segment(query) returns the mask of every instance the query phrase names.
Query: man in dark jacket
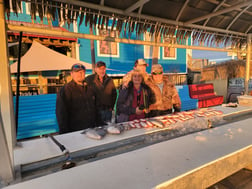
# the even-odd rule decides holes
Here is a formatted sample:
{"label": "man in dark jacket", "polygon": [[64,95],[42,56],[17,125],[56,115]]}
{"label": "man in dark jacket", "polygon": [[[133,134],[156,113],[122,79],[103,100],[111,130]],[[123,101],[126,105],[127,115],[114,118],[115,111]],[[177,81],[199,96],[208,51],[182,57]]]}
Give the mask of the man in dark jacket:
{"label": "man in dark jacket", "polygon": [[94,91],[85,81],[85,74],[86,68],[81,64],[74,64],[71,69],[72,81],[71,81],[62,87],[57,96],[56,107],[56,115],[59,127],[59,134],[81,130],[83,129],[95,127],[96,117],[95,100],[95,95]]}
{"label": "man in dark jacket", "polygon": [[90,86],[91,84],[95,90],[96,96],[97,96],[96,103],[97,112],[98,118],[100,125],[103,125],[105,121],[106,122],[111,122],[112,115],[112,111],[114,107],[117,95],[117,93],[113,80],[106,73],[106,65],[104,62],[100,61],[96,63],[95,68],[95,74],[89,75],[86,79],[86,80]]}

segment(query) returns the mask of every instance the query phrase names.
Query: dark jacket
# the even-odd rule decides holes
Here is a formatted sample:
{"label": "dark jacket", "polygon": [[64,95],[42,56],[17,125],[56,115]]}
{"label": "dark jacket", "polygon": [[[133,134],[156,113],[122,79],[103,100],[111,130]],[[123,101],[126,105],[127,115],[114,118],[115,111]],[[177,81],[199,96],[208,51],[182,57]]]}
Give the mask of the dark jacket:
{"label": "dark jacket", "polygon": [[[130,82],[127,88],[124,88],[120,89],[119,95],[117,103],[117,123],[127,121],[129,115],[137,113],[136,112],[136,108],[133,108],[132,105],[133,100],[134,96],[134,89],[133,84],[134,83]],[[141,84],[142,89],[145,91],[144,100],[144,109],[149,109],[149,106],[154,103],[156,102],[155,96],[152,90],[147,85],[143,84]]]}
{"label": "dark jacket", "polygon": [[89,128],[95,127],[96,114],[95,103],[95,94],[92,88],[85,83],[84,82],[84,86],[77,85],[73,80],[68,83],[63,87],[62,87],[57,96],[56,107],[56,113],[59,129],[60,134],[84,129]]}
{"label": "dark jacket", "polygon": [[103,79],[103,83],[99,80],[99,76],[95,73],[95,74],[90,75],[87,77],[86,78],[87,83],[90,85],[92,85],[95,91],[97,99],[96,101],[96,105],[98,109],[108,110],[108,109],[112,110],[114,107],[117,95],[117,92],[112,78],[111,78],[106,74]]}

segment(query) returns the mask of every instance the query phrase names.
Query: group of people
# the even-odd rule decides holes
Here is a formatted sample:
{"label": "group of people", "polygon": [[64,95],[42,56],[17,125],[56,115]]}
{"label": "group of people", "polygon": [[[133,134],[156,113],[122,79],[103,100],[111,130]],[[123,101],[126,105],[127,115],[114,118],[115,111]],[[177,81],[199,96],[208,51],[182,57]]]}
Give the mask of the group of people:
{"label": "group of people", "polygon": [[[61,88],[57,96],[56,107],[56,115],[59,127],[59,133],[61,134],[104,125],[112,120],[112,112],[116,103],[117,91],[112,78],[106,74],[106,64],[100,61],[95,64],[95,73],[86,77],[85,78],[86,68],[81,64],[74,64],[71,69],[72,80]],[[162,64],[154,64],[151,69],[151,76],[146,71],[146,67],[149,65],[142,59],[138,59],[135,63],[133,70],[127,73],[123,78],[122,84],[119,88],[119,94],[116,106],[116,123],[158,116],[180,111],[181,104],[180,99],[174,84],[164,77]]]}

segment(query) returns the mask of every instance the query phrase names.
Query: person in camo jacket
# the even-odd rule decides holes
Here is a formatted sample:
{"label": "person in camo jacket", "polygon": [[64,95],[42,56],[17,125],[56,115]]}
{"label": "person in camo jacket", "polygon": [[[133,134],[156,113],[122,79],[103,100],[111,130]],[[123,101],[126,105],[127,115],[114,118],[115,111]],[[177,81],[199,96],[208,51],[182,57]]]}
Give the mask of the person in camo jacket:
{"label": "person in camo jacket", "polygon": [[152,67],[151,72],[151,80],[148,80],[146,83],[152,90],[154,93],[156,98],[156,102],[153,104],[151,104],[149,108],[150,112],[150,117],[153,117],[172,113],[174,108],[174,112],[179,112],[181,108],[181,103],[180,98],[174,84],[173,83],[169,81],[169,79],[164,77],[163,73],[163,69],[162,65],[158,64],[154,64]]}

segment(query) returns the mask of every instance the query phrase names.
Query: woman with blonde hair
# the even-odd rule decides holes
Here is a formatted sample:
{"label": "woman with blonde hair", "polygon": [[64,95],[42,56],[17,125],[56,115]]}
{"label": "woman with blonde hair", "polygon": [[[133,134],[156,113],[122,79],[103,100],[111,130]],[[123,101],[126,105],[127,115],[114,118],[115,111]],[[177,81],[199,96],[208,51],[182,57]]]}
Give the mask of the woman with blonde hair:
{"label": "woman with blonde hair", "polygon": [[117,121],[118,123],[127,121],[131,121],[136,119],[140,119],[148,117],[150,103],[151,104],[155,103],[155,96],[151,89],[145,84],[144,83],[143,76],[141,72],[141,71],[136,69],[132,71],[131,80],[129,83],[127,88],[123,88],[120,90],[118,99],[117,104]]}

